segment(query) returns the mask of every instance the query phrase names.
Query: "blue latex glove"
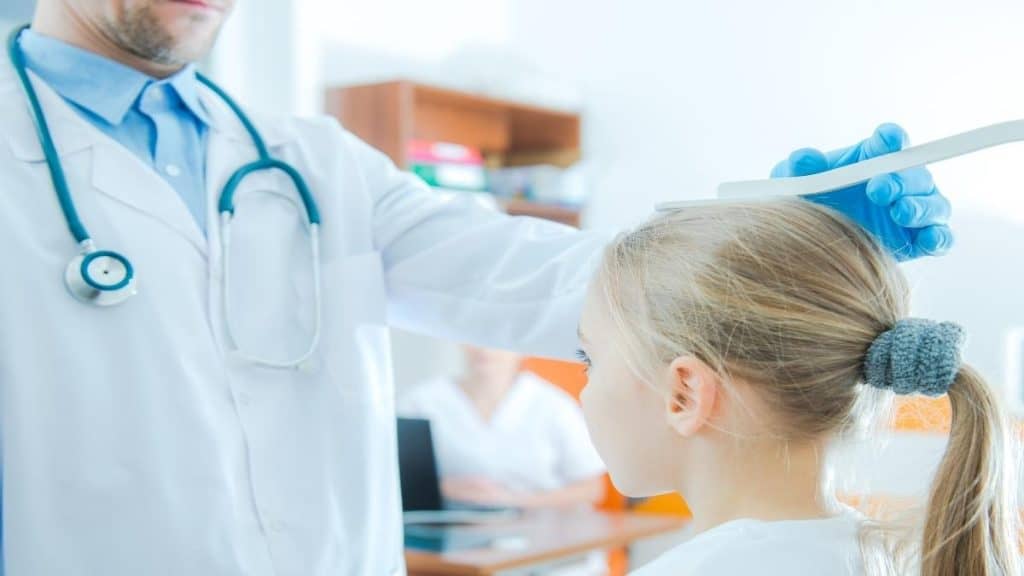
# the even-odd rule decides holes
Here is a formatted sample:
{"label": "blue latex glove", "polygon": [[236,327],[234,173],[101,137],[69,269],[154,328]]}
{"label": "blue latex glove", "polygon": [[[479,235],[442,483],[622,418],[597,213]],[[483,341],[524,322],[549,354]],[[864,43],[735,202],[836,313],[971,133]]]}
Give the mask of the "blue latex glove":
{"label": "blue latex glove", "polygon": [[[867,182],[837,191],[805,196],[808,200],[832,207],[857,222],[870,232],[901,261],[928,255],[942,255],[953,246],[953,233],[947,224],[951,213],[950,203],[935,187],[930,171],[922,167],[874,177]],[[832,169],[903,149],[908,139],[904,129],[894,124],[883,124],[877,128],[872,136],[854,146],[825,153],[809,148],[796,151],[773,169],[771,177],[804,176]]]}

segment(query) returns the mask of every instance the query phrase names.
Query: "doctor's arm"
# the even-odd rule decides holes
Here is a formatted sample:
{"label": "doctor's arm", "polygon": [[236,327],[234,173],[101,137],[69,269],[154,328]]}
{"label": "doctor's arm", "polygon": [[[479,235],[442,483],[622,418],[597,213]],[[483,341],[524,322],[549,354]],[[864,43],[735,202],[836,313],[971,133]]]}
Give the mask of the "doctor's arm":
{"label": "doctor's arm", "polygon": [[489,347],[514,350],[525,354],[570,359],[577,346],[576,326],[588,282],[609,238],[542,220],[512,217],[492,211],[468,199],[449,200],[433,191],[413,175],[399,171],[388,158],[350,134],[345,133],[372,194],[374,242],[382,257],[389,302],[388,315],[391,325],[422,334]]}

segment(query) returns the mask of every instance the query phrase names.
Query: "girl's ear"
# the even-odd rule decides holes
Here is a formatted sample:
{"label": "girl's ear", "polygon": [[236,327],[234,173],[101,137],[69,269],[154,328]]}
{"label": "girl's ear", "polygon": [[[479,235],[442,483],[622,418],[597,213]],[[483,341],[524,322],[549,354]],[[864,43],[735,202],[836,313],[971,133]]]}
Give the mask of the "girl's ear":
{"label": "girl's ear", "polygon": [[719,375],[702,361],[692,356],[678,357],[670,363],[667,376],[668,380],[667,387],[670,393],[666,401],[666,416],[669,426],[682,436],[691,436],[699,433],[712,417],[722,389]]}

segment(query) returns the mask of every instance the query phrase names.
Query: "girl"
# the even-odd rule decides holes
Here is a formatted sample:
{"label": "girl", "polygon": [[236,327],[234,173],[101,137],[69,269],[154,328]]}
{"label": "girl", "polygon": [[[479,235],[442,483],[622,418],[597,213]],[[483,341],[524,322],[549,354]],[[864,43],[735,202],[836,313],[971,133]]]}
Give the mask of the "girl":
{"label": "girl", "polygon": [[[798,200],[693,208],[654,219],[610,245],[588,297],[580,323],[581,354],[591,374],[582,398],[589,431],[617,487],[628,496],[641,497],[671,491],[682,493],[692,508],[695,537],[639,570],[640,575],[831,575],[873,573],[986,576],[1019,574],[1013,459],[1008,427],[992,393],[975,371],[960,362],[961,330],[953,324],[906,318],[908,289],[892,258],[854,224],[832,211]],[[949,395],[953,412],[951,438],[930,492],[925,520],[909,532],[874,522],[837,503],[827,488],[823,454],[831,439],[880,419],[895,394]]]}

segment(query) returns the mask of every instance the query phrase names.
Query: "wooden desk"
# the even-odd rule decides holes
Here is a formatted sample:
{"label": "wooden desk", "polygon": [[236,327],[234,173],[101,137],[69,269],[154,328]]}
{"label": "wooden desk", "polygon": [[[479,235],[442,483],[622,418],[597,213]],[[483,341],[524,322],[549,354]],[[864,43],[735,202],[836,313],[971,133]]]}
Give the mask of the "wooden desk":
{"label": "wooden desk", "polygon": [[405,555],[409,576],[488,576],[499,572],[584,554],[591,551],[624,546],[637,540],[681,529],[687,521],[677,517],[589,511],[546,511],[530,513],[518,519],[497,524],[451,528],[447,529],[473,535],[481,534],[494,537],[495,546],[435,553],[413,549],[406,549]]}

